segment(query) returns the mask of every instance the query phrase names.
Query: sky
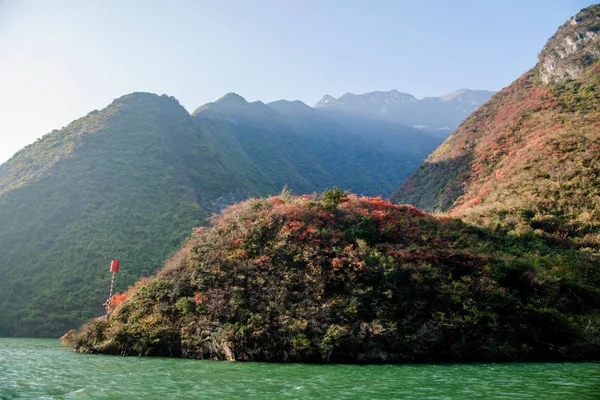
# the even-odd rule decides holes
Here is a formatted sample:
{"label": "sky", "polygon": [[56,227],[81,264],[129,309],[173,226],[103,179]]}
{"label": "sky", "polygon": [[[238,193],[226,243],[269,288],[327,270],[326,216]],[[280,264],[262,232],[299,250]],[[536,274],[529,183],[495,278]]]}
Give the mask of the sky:
{"label": "sky", "polygon": [[592,2],[574,0],[207,0],[0,0],[0,164],[21,148],[54,129],[58,129],[93,110],[105,108],[115,98],[137,90],[175,96],[189,112],[230,92],[236,92],[250,101],[300,100],[312,106],[326,93],[338,98],[343,94],[395,89],[420,97],[441,95],[460,88],[500,90],[534,65],[539,51],[560,25]]}

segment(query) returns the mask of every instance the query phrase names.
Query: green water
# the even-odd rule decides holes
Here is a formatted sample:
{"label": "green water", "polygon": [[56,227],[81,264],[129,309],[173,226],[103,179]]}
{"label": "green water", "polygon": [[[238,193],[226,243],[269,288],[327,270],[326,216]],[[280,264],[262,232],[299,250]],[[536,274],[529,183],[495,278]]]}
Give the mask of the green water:
{"label": "green water", "polygon": [[295,364],[239,363],[175,359],[107,356],[75,354],[61,347],[58,340],[22,339],[0,339],[0,399],[26,398],[31,399],[85,399],[89,398],[112,399],[239,399],[244,398],[267,399],[519,399],[600,399],[600,363],[548,363],[413,365],[317,365]]}

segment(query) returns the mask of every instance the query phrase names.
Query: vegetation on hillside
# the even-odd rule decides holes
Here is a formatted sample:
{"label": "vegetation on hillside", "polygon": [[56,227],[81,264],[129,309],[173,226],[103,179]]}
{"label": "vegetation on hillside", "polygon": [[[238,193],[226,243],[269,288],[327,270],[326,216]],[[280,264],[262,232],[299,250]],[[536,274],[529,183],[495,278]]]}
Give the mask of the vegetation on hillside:
{"label": "vegetation on hillside", "polygon": [[335,120],[300,102],[279,101],[266,105],[261,102],[248,102],[238,95],[228,94],[216,102],[205,105],[193,113],[195,119],[201,124],[211,121],[219,126],[219,131],[235,140],[257,167],[273,180],[274,186],[280,188],[286,185],[296,193],[320,192],[327,188],[335,185],[347,190],[366,195],[389,195],[441,141],[415,129],[388,122],[369,119],[363,116],[347,116],[344,123]]}
{"label": "vegetation on hillside", "polygon": [[0,196],[0,275],[0,336],[58,336],[66,329],[102,312],[101,305],[106,298],[109,284],[108,263],[111,258],[119,258],[124,266],[117,279],[117,287],[128,287],[141,276],[151,274],[178,249],[193,227],[203,223],[213,210],[211,200],[232,193],[237,194],[233,201],[240,200],[250,194],[267,194],[271,188],[268,182],[252,164],[241,157],[233,158],[220,138],[208,129],[199,130],[187,112],[173,98],[139,93],[118,99],[106,109],[75,122],[63,130],[52,133],[20,152],[2,167],[1,181],[5,190]]}
{"label": "vegetation on hillside", "polygon": [[156,276],[140,282],[113,300],[114,310],[109,318],[97,318],[62,338],[80,352],[240,360],[327,362],[387,362],[453,360],[524,360],[597,359],[600,355],[600,276],[597,257],[566,249],[559,249],[541,239],[532,240],[469,225],[457,219],[430,216],[413,207],[394,205],[379,198],[357,197],[335,189],[316,196],[293,197],[286,193],[265,199],[254,199],[232,206],[213,219],[211,228],[199,228],[182,250],[172,258]]}
{"label": "vegetation on hillside", "polygon": [[[595,32],[600,24],[600,6],[593,6],[579,13],[559,30],[540,55],[540,64],[500,92],[467,119],[417,170],[392,196],[394,202],[412,204],[425,210],[449,212],[470,222],[493,229],[505,229],[519,236],[553,240],[556,246],[581,249],[597,255],[600,249],[600,62],[597,56],[600,52],[600,46]],[[588,58],[584,69],[578,72],[577,79],[562,79],[543,84],[540,75],[543,62],[549,53],[562,43],[575,43],[572,54],[562,53],[561,68],[567,68],[572,61],[579,68],[579,54],[597,54]]]}
{"label": "vegetation on hillside", "polygon": [[178,248],[194,227],[205,223],[207,217],[228,205],[252,196],[262,196],[278,192],[285,184],[296,193],[313,193],[334,185],[364,193],[388,194],[438,143],[408,134],[400,136],[404,142],[424,143],[422,152],[411,153],[407,146],[397,146],[392,152],[384,146],[369,143],[306,106],[308,113],[298,115],[277,110],[259,102],[249,103],[239,96],[230,94],[219,102],[205,106],[192,116],[173,97],[142,93],[120,97],[102,111],[95,111],[60,130],[54,131],[22,150],[0,167],[0,307],[0,336],[55,336],[102,312],[109,281],[107,262],[116,257],[124,263],[116,286],[126,287],[142,276],[154,273]]}

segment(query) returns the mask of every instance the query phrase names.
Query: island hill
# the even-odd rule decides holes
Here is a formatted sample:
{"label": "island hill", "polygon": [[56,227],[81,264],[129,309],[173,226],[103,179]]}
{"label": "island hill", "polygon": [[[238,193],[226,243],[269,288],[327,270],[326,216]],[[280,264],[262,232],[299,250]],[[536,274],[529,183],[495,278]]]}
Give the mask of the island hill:
{"label": "island hill", "polygon": [[226,209],[209,228],[201,228],[156,276],[143,280],[113,300],[114,311],[109,318],[96,318],[64,337],[77,351],[132,355],[153,355],[236,360],[340,362],[381,362],[479,360],[565,360],[600,359],[600,136],[599,54],[600,6],[594,5],[582,11],[563,25],[542,51],[537,65],[475,112],[443,143],[391,197],[395,202],[409,202],[428,210],[445,210],[447,214],[429,215],[412,206],[392,204],[379,198],[360,197],[332,189],[321,196],[291,196],[287,191],[276,197],[249,200]]}
{"label": "island hill", "polygon": [[79,352],[234,360],[320,362],[400,362],[413,361],[597,359],[600,355],[598,324],[600,273],[597,257],[576,250],[557,249],[541,237],[533,240],[501,230],[494,232],[445,216],[431,216],[409,205],[395,205],[381,199],[348,195],[334,189],[318,197],[281,195],[264,199],[253,199],[228,208],[207,228],[200,228],[181,251],[172,258],[156,276],[141,281],[125,293],[112,298],[113,314],[95,319],[63,337]]}

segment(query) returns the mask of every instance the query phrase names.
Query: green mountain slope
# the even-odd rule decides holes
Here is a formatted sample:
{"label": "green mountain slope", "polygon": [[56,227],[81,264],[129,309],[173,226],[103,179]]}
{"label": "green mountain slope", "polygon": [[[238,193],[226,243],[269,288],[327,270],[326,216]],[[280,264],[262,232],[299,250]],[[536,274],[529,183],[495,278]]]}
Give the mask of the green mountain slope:
{"label": "green mountain slope", "polygon": [[[316,156],[323,168],[328,171],[329,179],[321,181],[316,190],[320,192],[327,188],[336,185],[346,190],[367,195],[385,195],[393,190],[395,182],[401,182],[415,166],[418,160],[422,160],[428,153],[416,151],[412,148],[387,148],[384,143],[365,140],[360,129],[353,130],[300,102],[289,102],[284,100],[267,104],[279,113],[309,151]],[[375,121],[359,118],[364,124],[364,131],[366,135],[369,129],[377,129],[385,124],[387,129],[380,129],[375,136],[382,139],[386,134],[394,137],[395,142],[399,142],[404,138],[410,137],[410,141],[424,145],[427,149],[434,148],[439,141],[434,139],[429,142],[409,129],[398,125],[388,126],[382,121]]]}
{"label": "green mountain slope", "polygon": [[278,101],[266,105],[261,102],[249,103],[236,94],[228,94],[218,101],[205,105],[192,113],[199,123],[210,121],[220,124],[220,130],[233,137],[257,166],[274,180],[275,186],[287,184],[295,193],[309,193],[337,185],[341,188],[368,195],[388,195],[440,142],[439,138],[432,137],[417,130],[386,121],[380,121],[358,116],[353,119],[345,115],[342,123],[300,102]]}
{"label": "green mountain slope", "polygon": [[243,155],[228,151],[229,145],[208,128],[199,129],[186,111],[172,97],[139,93],[121,97],[102,111],[93,113],[27,147],[1,167],[0,174],[2,193],[0,197],[0,275],[0,335],[54,335],[100,311],[100,305],[108,290],[108,259],[119,258],[124,266],[117,284],[127,287],[142,275],[152,273],[210,213],[219,209],[220,198],[232,202],[253,195],[265,194],[274,189],[266,178]]}
{"label": "green mountain slope", "polygon": [[271,178],[276,186],[281,187],[287,184],[295,191],[301,193],[309,193],[316,190],[320,180],[331,178],[328,173],[321,166],[318,159],[298,140],[297,136],[285,123],[278,113],[261,102],[249,103],[237,94],[230,93],[217,101],[206,105],[195,111],[193,115],[199,125],[209,122],[219,124],[219,130],[222,134],[227,135],[239,145],[258,168]]}
{"label": "green mountain slope", "polygon": [[417,170],[392,196],[394,202],[413,204],[425,210],[448,211],[456,215],[463,215],[471,221],[491,226],[499,222],[523,235],[549,235],[557,240],[557,245],[573,245],[596,252],[600,249],[600,38],[600,6],[596,5],[583,10],[563,25],[542,50],[537,66],[496,95],[467,119]]}

